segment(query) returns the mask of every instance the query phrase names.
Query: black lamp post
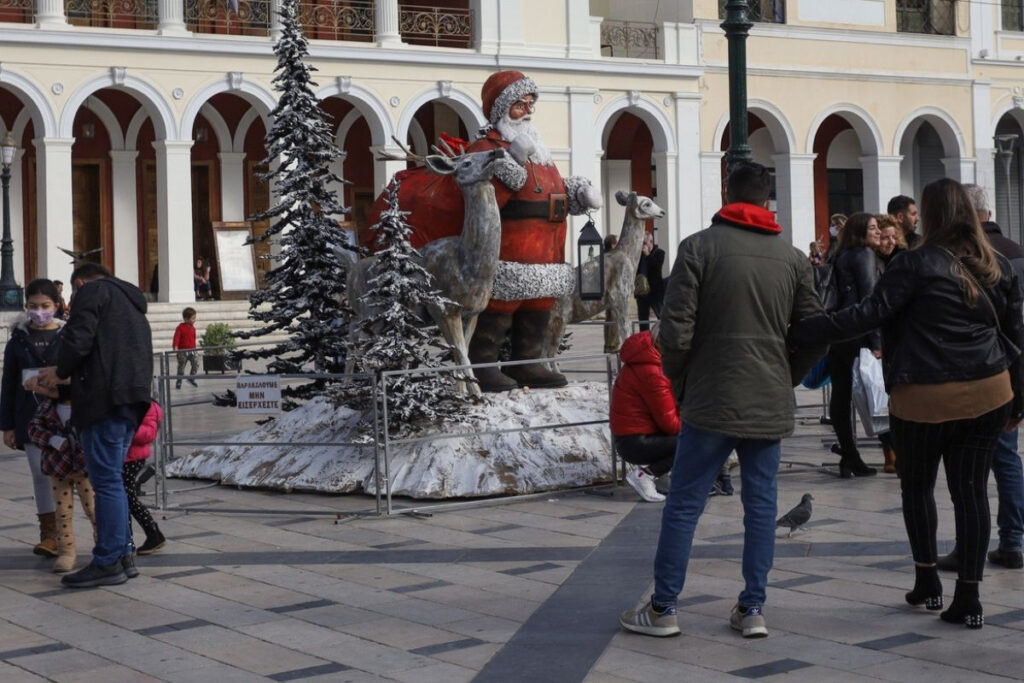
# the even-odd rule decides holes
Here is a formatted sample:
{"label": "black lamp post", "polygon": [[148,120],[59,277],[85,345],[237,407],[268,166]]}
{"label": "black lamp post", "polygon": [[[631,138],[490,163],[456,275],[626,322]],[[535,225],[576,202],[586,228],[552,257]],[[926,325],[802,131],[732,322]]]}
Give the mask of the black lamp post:
{"label": "black lamp post", "polygon": [[0,144],[0,161],[2,165],[0,172],[0,183],[2,183],[2,222],[3,236],[0,242],[0,310],[21,310],[23,306],[23,290],[16,282],[14,274],[13,256],[14,250],[10,227],[10,202],[9,195],[10,171],[17,149],[16,143],[9,130]]}
{"label": "black lamp post", "polygon": [[1012,134],[1000,134],[993,137],[996,147],[996,155],[1002,164],[1005,182],[1005,198],[1006,210],[1005,214],[997,216],[1003,227],[1012,235],[1017,232],[1011,224],[1010,207],[1010,195],[1011,167],[1015,149],[1020,135]]}
{"label": "black lamp post", "polygon": [[726,7],[726,17],[721,26],[725,33],[728,44],[728,61],[730,112],[730,145],[726,157],[728,170],[732,170],[736,163],[753,159],[748,140],[746,70],[746,40],[752,25],[748,15],[749,7],[748,0],[728,0]]}
{"label": "black lamp post", "polygon": [[601,300],[604,295],[604,264],[603,241],[592,220],[588,220],[581,230],[577,243],[578,257],[578,288],[581,300]]}

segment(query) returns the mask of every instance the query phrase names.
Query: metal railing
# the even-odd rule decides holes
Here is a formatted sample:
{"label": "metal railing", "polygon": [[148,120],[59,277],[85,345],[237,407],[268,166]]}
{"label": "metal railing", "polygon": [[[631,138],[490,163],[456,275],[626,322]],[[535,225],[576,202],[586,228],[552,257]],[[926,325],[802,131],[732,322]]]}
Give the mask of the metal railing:
{"label": "metal railing", "polygon": [[901,32],[955,36],[956,4],[955,0],[897,0],[897,30]]}
{"label": "metal railing", "polygon": [[237,13],[229,8],[224,0],[185,0],[184,13],[184,21],[189,30],[196,33],[253,36],[269,36],[270,18],[270,9],[269,0],[239,0]]}
{"label": "metal railing", "polygon": [[0,0],[0,23],[34,23],[35,11],[35,0]]}
{"label": "metal railing", "polygon": [[439,47],[473,48],[473,19],[472,10],[457,8],[443,8],[427,6],[399,4],[399,25],[403,42],[414,45],[427,45]]}
{"label": "metal railing", "polygon": [[374,0],[303,0],[299,3],[298,18],[306,38],[313,39],[373,42],[375,35],[375,17]]}
{"label": "metal railing", "polygon": [[156,29],[158,22],[157,0],[65,0],[65,10],[68,23],[76,26],[133,29]]}
{"label": "metal railing", "polygon": [[602,55],[606,49],[609,57],[613,57],[659,59],[659,32],[657,24],[646,22],[635,22],[611,20],[604,20],[601,24],[601,43]]}
{"label": "metal railing", "polygon": [[[775,23],[782,24],[786,22],[786,13],[785,0],[749,0],[748,5],[748,16],[751,21],[757,23]],[[719,0],[719,19],[725,19],[726,15],[726,5],[729,0]]]}

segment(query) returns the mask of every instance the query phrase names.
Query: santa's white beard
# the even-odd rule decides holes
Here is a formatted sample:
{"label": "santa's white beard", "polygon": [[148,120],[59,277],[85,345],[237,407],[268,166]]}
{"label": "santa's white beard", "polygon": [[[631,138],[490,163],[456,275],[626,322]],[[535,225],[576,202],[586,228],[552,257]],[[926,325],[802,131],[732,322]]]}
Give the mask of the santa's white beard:
{"label": "santa's white beard", "polygon": [[527,136],[533,142],[534,151],[529,157],[530,161],[544,165],[552,164],[552,155],[544,143],[539,132],[526,117],[514,121],[507,113],[494,125],[496,129],[505,141],[511,142],[521,135]]}

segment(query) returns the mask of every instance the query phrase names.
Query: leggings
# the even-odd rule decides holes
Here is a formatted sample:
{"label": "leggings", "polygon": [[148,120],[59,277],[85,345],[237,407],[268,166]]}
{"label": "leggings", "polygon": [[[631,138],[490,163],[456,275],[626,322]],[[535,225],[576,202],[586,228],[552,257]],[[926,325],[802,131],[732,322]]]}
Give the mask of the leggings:
{"label": "leggings", "polygon": [[41,462],[42,454],[40,449],[33,444],[25,444],[25,450],[31,473],[36,506],[38,515],[54,513],[56,509],[50,478],[41,472]]}
{"label": "leggings", "polygon": [[858,452],[851,419],[852,399],[852,368],[854,359],[859,356],[859,348],[855,346],[839,345],[832,347],[828,355],[832,390],[829,408],[829,413],[839,446],[844,453],[853,454]]}
{"label": "leggings", "polygon": [[937,558],[936,536],[937,520],[934,490],[940,459],[944,466],[954,510],[959,563],[959,579],[979,582],[982,578],[991,525],[987,491],[988,477],[998,438],[1009,416],[1008,405],[978,417],[933,424],[908,421],[890,415],[894,448],[899,455],[904,519],[914,559],[918,564],[933,564]]}
{"label": "leggings", "polygon": [[140,525],[148,537],[158,530],[158,526],[146,506],[137,498],[135,482],[139,474],[146,464],[145,460],[136,460],[134,461],[126,461],[123,466],[122,472],[125,490],[131,515]]}

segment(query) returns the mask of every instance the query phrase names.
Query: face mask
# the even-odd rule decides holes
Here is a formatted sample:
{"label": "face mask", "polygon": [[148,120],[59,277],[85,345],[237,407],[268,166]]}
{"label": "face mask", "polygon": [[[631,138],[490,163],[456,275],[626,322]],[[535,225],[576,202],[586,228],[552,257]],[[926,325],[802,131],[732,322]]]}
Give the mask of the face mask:
{"label": "face mask", "polygon": [[48,325],[53,320],[54,312],[52,309],[32,309],[27,311],[31,321],[35,325],[40,327]]}
{"label": "face mask", "polygon": [[831,237],[836,237],[838,234],[838,227],[834,225],[832,225],[829,229],[829,233]]}

